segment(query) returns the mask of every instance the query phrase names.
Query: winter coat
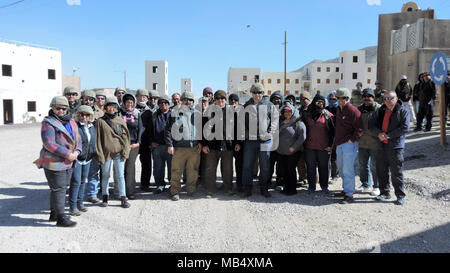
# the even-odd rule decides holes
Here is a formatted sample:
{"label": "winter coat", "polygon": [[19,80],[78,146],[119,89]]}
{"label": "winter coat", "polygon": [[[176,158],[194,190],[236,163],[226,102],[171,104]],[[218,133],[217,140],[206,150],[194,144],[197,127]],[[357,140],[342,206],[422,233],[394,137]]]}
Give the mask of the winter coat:
{"label": "winter coat", "polygon": [[361,105],[358,109],[361,113],[361,117],[363,126],[363,133],[359,141],[359,148],[370,149],[376,149],[377,147],[377,143],[379,142],[378,137],[378,136],[373,134],[369,128],[369,121],[374,117],[372,116],[376,115],[376,111],[382,106],[376,102],[375,101],[372,107],[369,111],[363,106],[365,105]]}
{"label": "winter coat", "polygon": [[72,119],[69,121],[74,135],[74,139],[62,123],[54,117],[48,116],[43,119],[41,130],[41,136],[43,143],[43,147],[40,153],[40,158],[33,162],[39,167],[53,171],[64,171],[75,167],[76,161],[70,162],[65,159],[74,151],[82,152],[82,143],[77,124]]}
{"label": "winter coat", "polygon": [[352,92],[352,96],[350,100],[350,102],[353,106],[357,107],[361,105],[363,103],[362,96],[362,92],[356,91],[358,90],[353,90]]}
{"label": "winter coat", "polygon": [[431,100],[435,100],[436,98],[436,87],[433,81],[429,80],[427,83],[423,82],[420,87],[419,94],[419,100],[421,104],[428,104]]}
{"label": "winter coat", "polygon": [[303,115],[302,119],[306,127],[307,135],[305,142],[305,147],[310,149],[323,150],[328,147],[332,147],[334,142],[335,128],[333,120],[334,115],[324,108],[317,120],[313,119],[309,111]]}
{"label": "winter coat", "polygon": [[[272,139],[271,133],[271,107],[274,106],[270,101],[268,97],[266,98],[264,97],[259,104],[255,105],[253,98],[249,99],[244,105],[245,110],[248,106],[250,110],[255,107],[257,111],[247,111],[245,114],[245,140],[252,140],[267,141]],[[262,123],[259,119],[259,112],[265,107],[267,115],[265,117],[266,124],[266,128],[259,128]],[[250,123],[255,124],[256,130],[250,134]],[[264,135],[260,135],[260,131],[264,132]],[[257,135],[253,135],[256,132]]]}
{"label": "winter coat", "polygon": [[111,126],[107,122],[108,118],[106,114],[105,116],[96,121],[96,134],[97,138],[96,149],[99,163],[103,164],[107,161],[119,155],[120,155],[122,160],[126,160],[129,156],[130,150],[130,135],[128,130],[127,125],[124,120],[120,117],[116,115],[113,119],[109,119]]}
{"label": "winter coat", "polygon": [[338,108],[334,123],[336,128],[335,133],[334,147],[338,146],[347,142],[350,140],[353,142],[358,142],[363,132],[363,127],[361,118],[361,114],[359,110],[349,103],[348,103],[341,109],[339,106]]}
{"label": "winter coat", "polygon": [[402,102],[406,102],[410,101],[410,100],[413,95],[413,91],[409,83],[405,80],[401,80],[396,87],[395,91],[397,95],[397,96]]}
{"label": "winter coat", "polygon": [[386,134],[389,136],[388,144],[385,144],[378,140],[378,135],[383,132],[382,127],[384,117],[387,107],[386,105],[381,106],[371,118],[369,122],[369,127],[372,134],[377,136],[378,148],[382,148],[384,144],[387,145],[391,149],[402,149],[405,147],[405,143],[406,133],[409,131],[410,121],[409,111],[403,106],[400,99],[394,108],[393,112],[390,118],[389,126]]}
{"label": "winter coat", "polygon": [[[291,155],[299,151],[303,151],[303,144],[306,138],[306,128],[304,123],[300,119],[295,120],[292,117],[290,123],[286,124],[283,122],[280,123],[279,134],[279,143],[278,147],[277,152],[282,155]],[[296,150],[292,154],[288,149],[292,147]]]}
{"label": "winter coat", "polygon": [[[202,142],[203,146],[207,146],[210,150],[225,151],[234,151],[235,146],[242,143],[235,138],[237,132],[233,131],[234,132],[232,139],[227,139],[226,135],[227,129],[227,125],[233,125],[233,130],[235,129],[238,121],[232,110],[232,106],[226,106],[221,109],[223,115],[221,120],[223,124],[222,130],[223,134],[220,140],[215,139],[207,140],[204,135]],[[204,129],[206,129],[214,135],[216,127],[212,120],[216,119],[215,115],[211,113],[211,117],[207,119],[204,124]],[[233,116],[230,120],[230,117],[227,117],[227,108],[229,113],[233,113]],[[233,118],[234,120],[233,124],[230,122]],[[220,122],[218,119],[214,122]],[[231,129],[229,129],[231,133]]]}
{"label": "winter coat", "polygon": [[[78,121],[77,126],[78,124],[78,129],[82,143],[82,151],[79,155],[77,159],[79,161],[89,161],[93,158],[96,157],[96,130],[94,125],[90,124],[91,125],[86,125]],[[90,141],[88,140],[88,136],[85,131],[86,129],[89,131],[90,137]]]}
{"label": "winter coat", "polygon": [[[174,147],[193,148],[200,144],[202,139],[202,130],[197,130],[195,125],[198,121],[202,126],[202,113],[192,107],[187,107],[184,105],[174,107],[171,111],[171,114],[168,125],[165,130],[165,140],[166,144],[170,147]],[[181,135],[181,139],[177,140],[173,138],[172,133],[172,126],[176,126],[180,135]]]}

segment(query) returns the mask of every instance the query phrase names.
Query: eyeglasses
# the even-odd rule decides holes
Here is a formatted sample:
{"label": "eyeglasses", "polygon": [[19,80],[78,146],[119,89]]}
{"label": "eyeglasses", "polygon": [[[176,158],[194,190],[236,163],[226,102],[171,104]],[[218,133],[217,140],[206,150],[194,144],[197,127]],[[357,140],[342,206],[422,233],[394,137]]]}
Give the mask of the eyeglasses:
{"label": "eyeglasses", "polygon": [[65,107],[55,107],[56,112],[57,111],[62,111],[60,110],[64,111],[67,111],[67,108]]}
{"label": "eyeglasses", "polygon": [[255,91],[257,92],[252,92],[252,94],[262,94],[265,92],[259,91]]}
{"label": "eyeglasses", "polygon": [[116,94],[120,95],[124,95],[126,93],[124,92],[119,92]]}
{"label": "eyeglasses", "polygon": [[95,99],[91,97],[86,98],[82,99],[85,101],[92,101],[90,102],[95,101]]}
{"label": "eyeglasses", "polygon": [[114,105],[107,105],[106,108],[108,111],[113,110],[117,109],[116,108],[116,106]]}
{"label": "eyeglasses", "polygon": [[385,97],[383,98],[385,102],[386,101],[391,101],[395,99],[396,97],[397,96],[392,96],[390,97]]}
{"label": "eyeglasses", "polygon": [[318,101],[314,104],[318,105],[322,105],[325,103],[322,101]]}
{"label": "eyeglasses", "polygon": [[337,101],[337,98],[330,98],[330,101]]}
{"label": "eyeglasses", "polygon": [[189,101],[194,102],[194,100],[193,99],[189,99],[186,98],[182,100],[185,101]]}
{"label": "eyeglasses", "polygon": [[106,100],[106,98],[102,96],[98,97],[97,96],[97,100]]}
{"label": "eyeglasses", "polygon": [[69,93],[71,94],[66,94],[66,96],[76,96],[79,94],[75,93]]}

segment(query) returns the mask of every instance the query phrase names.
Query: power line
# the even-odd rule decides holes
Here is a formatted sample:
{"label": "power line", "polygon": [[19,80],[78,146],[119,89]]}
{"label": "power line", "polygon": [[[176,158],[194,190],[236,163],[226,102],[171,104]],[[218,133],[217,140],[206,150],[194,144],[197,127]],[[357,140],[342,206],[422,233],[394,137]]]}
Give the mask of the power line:
{"label": "power line", "polygon": [[25,1],[26,0],[20,0],[15,2],[2,6],[0,6],[0,9],[6,8],[12,6],[13,6]]}

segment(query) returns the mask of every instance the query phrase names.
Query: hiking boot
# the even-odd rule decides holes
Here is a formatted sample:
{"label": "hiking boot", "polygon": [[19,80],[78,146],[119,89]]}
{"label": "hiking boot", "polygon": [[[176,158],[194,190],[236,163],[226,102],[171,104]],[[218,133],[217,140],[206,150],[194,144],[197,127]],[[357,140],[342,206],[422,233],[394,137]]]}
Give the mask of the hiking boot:
{"label": "hiking boot", "polygon": [[424,132],[430,132],[431,130],[431,128],[425,128]]}
{"label": "hiking boot", "polygon": [[95,204],[100,202],[100,200],[96,197],[90,197],[86,200],[89,202]]}
{"label": "hiking boot", "polygon": [[79,210],[76,208],[72,208],[74,209],[69,209],[69,215],[74,216],[80,216],[81,214]]}
{"label": "hiking boot", "polygon": [[344,199],[339,203],[342,204],[349,204],[354,202],[354,201],[353,197],[349,196],[345,196]]}
{"label": "hiking boot", "polygon": [[65,214],[61,214],[57,216],[57,222],[56,226],[59,227],[74,227],[76,224],[76,222],[71,221],[69,216],[63,215]]}
{"label": "hiking boot", "polygon": [[405,203],[405,198],[398,198],[396,202],[394,203],[397,205],[403,206]]}
{"label": "hiking boot", "polygon": [[391,198],[391,197],[390,193],[383,193],[385,194],[381,194],[376,197],[377,200],[382,201],[390,200]]}
{"label": "hiking boot", "polygon": [[128,201],[127,197],[123,196],[122,198],[121,196],[121,207],[124,208],[128,208],[130,207],[130,203],[126,202]]}
{"label": "hiking boot", "polygon": [[85,204],[81,204],[77,206],[78,210],[81,212],[86,212],[89,210],[83,205]]}
{"label": "hiking boot", "polygon": [[103,201],[100,205],[100,207],[107,207],[108,205],[108,195],[103,195]]}
{"label": "hiking boot", "polygon": [[49,222],[56,222],[57,220],[57,216],[55,211],[51,211],[50,213]]}
{"label": "hiking boot", "polygon": [[171,198],[172,201],[179,201],[180,199],[180,197],[177,193],[175,196],[174,194]]}

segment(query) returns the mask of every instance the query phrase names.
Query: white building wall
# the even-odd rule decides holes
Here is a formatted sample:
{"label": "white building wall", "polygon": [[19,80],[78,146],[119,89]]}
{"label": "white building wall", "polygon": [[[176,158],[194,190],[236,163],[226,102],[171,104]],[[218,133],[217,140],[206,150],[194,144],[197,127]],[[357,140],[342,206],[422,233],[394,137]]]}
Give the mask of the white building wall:
{"label": "white building wall", "polygon": [[182,93],[185,92],[193,92],[193,90],[192,79],[188,78],[182,78],[181,81],[181,89],[180,89]]}
{"label": "white building wall", "polygon": [[[39,123],[48,114],[50,101],[55,96],[62,95],[62,71],[61,52],[55,49],[28,45],[24,43],[3,41],[5,42],[0,42],[0,125],[4,125],[4,117],[3,100],[13,100],[13,122],[17,124],[31,121],[33,118]],[[1,72],[3,64],[12,66],[12,77],[3,76]],[[28,112],[28,101],[36,101],[36,112]],[[48,73],[49,68],[55,70],[55,79],[48,79]]]}
{"label": "white building wall", "polygon": [[[145,85],[147,90],[156,90],[161,95],[168,95],[168,61],[155,61],[151,60],[145,62]],[[154,87],[155,83],[157,85],[155,89]]]}
{"label": "white building wall", "polygon": [[293,94],[298,96],[302,90],[302,73],[290,72],[286,73],[286,77],[287,81],[286,86],[286,92],[284,92],[284,72],[264,72],[262,79],[262,83],[264,86],[266,92],[265,94],[270,96],[272,94],[276,91],[278,91],[284,96],[289,94]]}
{"label": "white building wall", "polygon": [[[363,83],[363,87],[365,86],[364,83],[366,68],[365,51],[361,50],[355,51],[344,51],[340,53],[339,58],[341,62],[343,73],[343,78],[342,87],[345,87],[351,90],[356,88],[356,84],[359,82]],[[353,73],[356,73],[356,79],[353,78]],[[354,62],[354,57],[357,57],[357,62]]]}
{"label": "white building wall", "polygon": [[241,103],[245,101],[251,97],[249,90],[254,83],[260,81],[261,69],[259,68],[231,68],[230,66],[228,74],[228,94],[234,93],[239,95]]}
{"label": "white building wall", "polygon": [[340,63],[315,63],[310,66],[311,85],[310,92],[312,96],[316,96],[318,90],[322,96],[326,96],[333,90],[335,90],[341,86],[340,74],[342,69]]}

